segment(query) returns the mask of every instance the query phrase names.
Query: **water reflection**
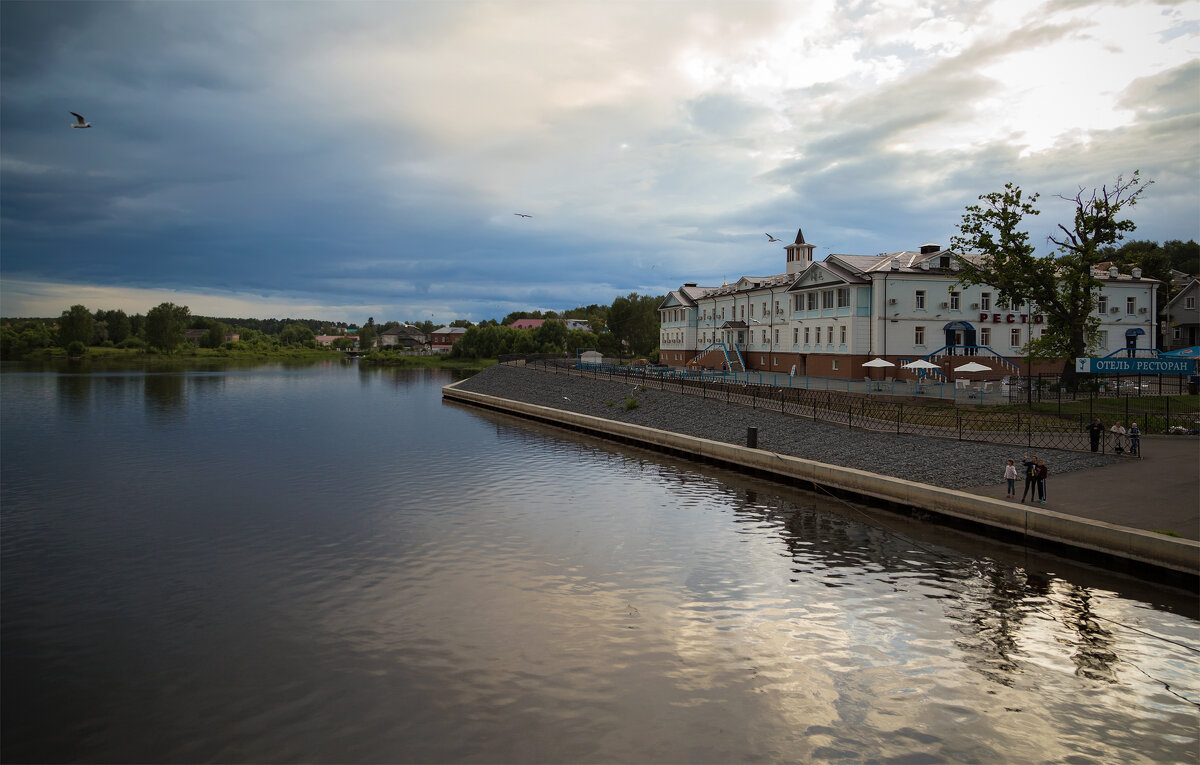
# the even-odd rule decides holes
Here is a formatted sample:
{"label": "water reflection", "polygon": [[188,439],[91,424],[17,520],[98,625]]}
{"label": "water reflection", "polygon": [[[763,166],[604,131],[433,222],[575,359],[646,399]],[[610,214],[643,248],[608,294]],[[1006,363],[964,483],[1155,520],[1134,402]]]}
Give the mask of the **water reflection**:
{"label": "water reflection", "polygon": [[145,410],[149,419],[160,424],[166,424],[179,421],[185,416],[185,376],[177,374],[146,374],[143,379],[143,390]]}
{"label": "water reflection", "polygon": [[[1191,593],[1177,595],[925,524],[726,471],[437,401],[446,373],[333,365],[118,378],[94,383],[82,405],[91,417],[44,425],[69,396],[36,377],[6,379],[1,399],[4,442],[2,473],[3,749],[7,760],[236,761],[621,761],[1188,761],[1196,757],[1196,711],[1146,675],[1186,688],[1197,673],[1186,649],[1163,645],[1150,634],[1193,645],[1199,636]],[[144,427],[152,409],[172,423],[170,428]],[[1124,630],[1104,619],[1138,624],[1148,635]],[[138,475],[137,493],[112,476]],[[81,467],[62,477],[51,466],[67,462]]]}

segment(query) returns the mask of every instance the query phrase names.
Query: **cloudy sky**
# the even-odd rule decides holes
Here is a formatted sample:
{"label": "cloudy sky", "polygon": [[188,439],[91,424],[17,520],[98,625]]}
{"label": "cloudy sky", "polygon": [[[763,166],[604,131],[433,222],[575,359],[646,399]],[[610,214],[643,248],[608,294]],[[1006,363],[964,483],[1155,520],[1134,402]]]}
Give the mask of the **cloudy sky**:
{"label": "cloudy sky", "polygon": [[[320,318],[350,321],[499,319],[512,310],[565,309],[635,292],[660,295],[688,280],[706,284],[784,271],[784,251],[763,233],[791,241],[800,227],[820,258],[829,253],[874,254],[950,242],[966,204],[1010,181],[1043,195],[1035,242],[1072,214],[1066,196],[1138,170],[1156,183],[1133,212],[1139,239],[1200,239],[1200,3],[1087,0],[688,2],[24,2],[5,0],[0,6],[0,316],[56,315],[72,303],[140,312],[169,299],[203,315]],[[94,128],[73,131],[69,110],[84,114]]]}

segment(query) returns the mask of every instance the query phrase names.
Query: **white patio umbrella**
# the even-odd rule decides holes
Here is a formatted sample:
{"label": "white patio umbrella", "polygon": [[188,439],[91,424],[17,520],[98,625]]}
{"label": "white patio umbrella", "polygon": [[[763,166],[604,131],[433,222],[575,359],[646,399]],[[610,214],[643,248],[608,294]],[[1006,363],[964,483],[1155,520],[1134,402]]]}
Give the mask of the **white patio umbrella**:
{"label": "white patio umbrella", "polygon": [[923,359],[919,359],[902,365],[902,368],[919,370],[920,369],[941,369],[938,365],[934,364]]}
{"label": "white patio umbrella", "polygon": [[893,363],[881,358],[875,358],[862,364],[863,367],[890,367],[895,366]]}
{"label": "white patio umbrella", "polygon": [[954,368],[954,372],[962,372],[971,373],[976,372],[991,371],[991,367],[973,361],[958,367]]}

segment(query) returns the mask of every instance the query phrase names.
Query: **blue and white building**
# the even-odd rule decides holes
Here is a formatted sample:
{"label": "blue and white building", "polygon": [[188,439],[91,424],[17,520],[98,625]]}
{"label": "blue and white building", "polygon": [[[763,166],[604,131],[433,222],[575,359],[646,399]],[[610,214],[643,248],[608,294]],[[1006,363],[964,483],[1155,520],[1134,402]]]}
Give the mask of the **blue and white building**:
{"label": "blue and white building", "polygon": [[[673,366],[741,371],[747,369],[803,375],[853,378],[865,375],[862,363],[878,356],[898,365],[921,358],[949,366],[955,357],[970,356],[1004,374],[1028,374],[1022,348],[1045,330],[1045,317],[1035,305],[1003,305],[994,286],[958,284],[960,267],[954,254],[933,243],[912,250],[872,256],[831,254],[821,261],[812,260],[813,248],[799,230],[794,243],[786,245],[786,271],[772,276],[744,276],[735,283],[707,288],[690,282],[671,292],[661,304],[660,362]],[[1139,268],[1126,275],[1114,268],[1093,273],[1103,283],[1096,312],[1100,323],[1092,355],[1101,356],[1128,349],[1149,349],[1154,339],[1157,280],[1142,278]],[[1062,362],[1042,362],[1033,371],[1060,371]]]}

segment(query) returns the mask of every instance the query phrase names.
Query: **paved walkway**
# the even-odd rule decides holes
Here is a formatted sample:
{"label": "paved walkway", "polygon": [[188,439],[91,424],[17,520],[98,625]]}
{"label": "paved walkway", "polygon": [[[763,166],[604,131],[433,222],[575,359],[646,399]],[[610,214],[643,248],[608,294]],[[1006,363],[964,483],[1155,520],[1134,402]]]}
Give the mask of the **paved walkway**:
{"label": "paved walkway", "polygon": [[[1047,483],[1047,503],[1031,505],[1059,512],[1144,530],[1173,532],[1184,538],[1200,541],[1200,438],[1192,437],[1142,437],[1143,458],[1127,458],[1116,464],[1055,475],[1052,463]],[[1002,483],[965,490],[974,494],[1003,499],[1007,487]],[[1018,479],[1017,487],[1018,497],[1023,487],[1023,479]]]}

